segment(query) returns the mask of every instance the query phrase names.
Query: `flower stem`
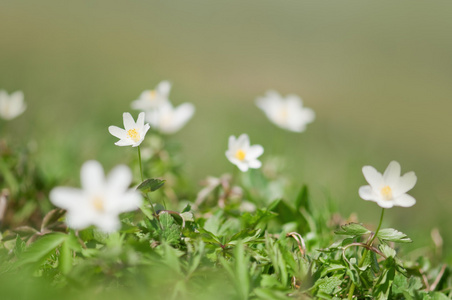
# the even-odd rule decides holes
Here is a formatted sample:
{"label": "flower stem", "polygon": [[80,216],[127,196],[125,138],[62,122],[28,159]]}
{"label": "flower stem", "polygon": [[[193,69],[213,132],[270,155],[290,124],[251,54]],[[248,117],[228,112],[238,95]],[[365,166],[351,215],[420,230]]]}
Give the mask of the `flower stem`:
{"label": "flower stem", "polygon": [[[382,209],[379,224],[375,233],[368,243],[368,244],[366,245],[371,246],[373,242],[377,236],[381,227],[383,218],[384,216],[385,209],[383,207]],[[358,268],[362,267],[363,264],[367,256],[369,250],[366,248],[363,252],[363,254],[358,264]],[[348,299],[350,300],[353,298],[353,294],[355,289],[355,283],[354,285],[353,281],[350,287],[348,295]]]}
{"label": "flower stem", "polygon": [[144,180],[142,168],[141,152],[140,147],[140,146],[137,147],[138,151],[138,156],[140,171],[141,178],[141,182],[145,181]]}
{"label": "flower stem", "polygon": [[[141,182],[145,181],[144,180],[142,166],[141,153],[140,146],[137,147],[138,151],[138,157],[140,170]],[[148,193],[144,193],[145,197],[148,201],[149,202],[152,209],[153,214],[155,218],[159,221],[157,214],[153,205],[147,194]]]}

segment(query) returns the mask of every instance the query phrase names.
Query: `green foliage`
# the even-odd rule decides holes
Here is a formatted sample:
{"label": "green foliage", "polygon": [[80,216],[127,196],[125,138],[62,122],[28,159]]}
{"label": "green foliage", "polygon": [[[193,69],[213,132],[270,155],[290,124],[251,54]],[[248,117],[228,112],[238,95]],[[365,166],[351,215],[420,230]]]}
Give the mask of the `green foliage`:
{"label": "green foliage", "polygon": [[[405,234],[391,228],[380,229],[376,234],[360,223],[346,223],[329,204],[327,210],[319,205],[319,199],[312,199],[308,186],[293,187],[256,170],[236,179],[228,175],[215,178],[197,196],[178,192],[184,181],[182,173],[174,162],[164,159],[168,153],[174,153],[175,149],[161,149],[166,144],[161,137],[154,137],[159,144],[155,145],[163,160],[152,167],[152,173],[159,171],[172,179],[148,179],[139,184],[138,188],[143,194],[152,193],[140,210],[122,214],[120,232],[106,234],[93,227],[74,232],[64,225],[65,211],[34,205],[32,215],[43,216],[38,222],[24,219],[28,214],[21,211],[20,225],[10,221],[3,227],[0,246],[0,288],[8,291],[13,299],[20,298],[20,288],[12,289],[11,280],[25,280],[30,288],[42,294],[42,287],[51,288],[53,298],[120,299],[124,298],[147,299],[213,299],[343,299],[352,296],[359,299],[449,299],[452,285],[452,273],[447,265],[438,265],[437,260],[428,253],[414,260],[405,255],[402,248],[395,248],[393,243],[407,244],[412,240]],[[12,198],[12,207],[16,207],[17,199],[28,193],[33,199],[52,184],[35,177],[30,182],[33,191],[22,191],[19,174],[10,162],[17,160],[11,152],[4,162],[8,171],[1,188],[8,190]],[[295,197],[268,198],[269,185],[282,190],[290,190]],[[184,202],[184,198],[197,200]]]}

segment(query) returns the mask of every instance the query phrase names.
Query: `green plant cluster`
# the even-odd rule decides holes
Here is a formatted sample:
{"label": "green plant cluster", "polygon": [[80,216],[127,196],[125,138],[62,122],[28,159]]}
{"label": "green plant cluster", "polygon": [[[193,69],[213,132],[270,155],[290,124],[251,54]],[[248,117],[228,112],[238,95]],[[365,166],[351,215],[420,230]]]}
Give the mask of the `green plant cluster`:
{"label": "green plant cluster", "polygon": [[[64,222],[64,210],[52,208],[48,200],[48,193],[57,183],[48,181],[35,166],[32,155],[25,150],[11,149],[4,141],[1,145],[0,161],[1,212],[0,272],[1,299],[30,299],[54,297],[60,299],[316,299],[451,299],[452,276],[450,267],[440,263],[434,253],[425,253],[416,258],[403,257],[398,246],[412,241],[409,237],[393,228],[383,228],[374,232],[357,222],[350,222],[337,214],[332,199],[327,199],[324,206],[315,205],[320,199],[312,199],[308,187],[303,185],[294,199],[284,197],[272,199],[275,188],[285,191],[290,183],[277,167],[251,171],[246,173],[207,178],[203,188],[195,194],[190,192],[182,169],[177,146],[155,134],[145,146],[153,154],[143,160],[145,181],[135,183],[147,199],[143,209],[121,215],[122,229],[116,233],[106,234],[93,227],[78,231],[67,228]],[[158,174],[158,178],[148,176]]]}

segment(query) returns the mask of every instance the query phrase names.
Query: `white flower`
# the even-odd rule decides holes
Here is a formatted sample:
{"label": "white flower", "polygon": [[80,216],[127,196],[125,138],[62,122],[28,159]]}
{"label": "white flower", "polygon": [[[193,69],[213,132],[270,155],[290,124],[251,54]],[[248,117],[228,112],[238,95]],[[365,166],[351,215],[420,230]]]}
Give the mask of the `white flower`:
{"label": "white flower", "polygon": [[153,128],[165,134],[171,134],[176,132],[182,128],[189,120],[193,115],[195,111],[194,105],[190,103],[184,103],[174,108],[169,101],[162,104],[162,105],[157,108],[149,111],[146,119],[150,124]]}
{"label": "white flower", "polygon": [[306,124],[313,122],[315,118],[315,114],[313,110],[309,108],[304,108],[301,98],[296,95],[287,95],[284,99],[280,94],[275,91],[268,91],[264,97],[256,98],[256,104],[266,115],[273,123],[282,128],[290,131],[299,132],[303,132],[306,128]]}
{"label": "white flower", "polygon": [[362,170],[365,178],[369,185],[361,186],[359,190],[359,194],[362,199],[376,202],[381,207],[386,208],[390,208],[394,206],[408,207],[412,206],[417,202],[414,198],[406,193],[416,185],[417,178],[414,172],[409,172],[400,177],[401,169],[399,162],[391,161],[383,175],[371,166],[364,166]]}
{"label": "white flower", "polygon": [[246,172],[250,168],[256,169],[261,167],[262,163],[256,158],[263,154],[264,150],[261,145],[254,145],[250,146],[249,138],[247,134],[241,134],[236,140],[235,136],[229,136],[228,149],[225,154],[229,161],[237,166],[242,172]]}
{"label": "white flower", "polygon": [[145,117],[145,113],[141,112],[139,115],[136,124],[130,113],[126,112],[123,115],[124,130],[116,126],[109,126],[108,131],[114,136],[120,139],[115,145],[122,146],[127,146],[132,145],[132,147],[136,147],[140,145],[144,139],[145,136],[150,127],[150,124],[144,124]]}
{"label": "white flower", "polygon": [[146,111],[150,109],[156,108],[168,101],[168,98],[171,87],[171,83],[168,81],[161,81],[157,86],[155,90],[146,90],[142,92],[139,98],[131,103],[132,108],[137,110]]}
{"label": "white flower", "polygon": [[124,165],[116,166],[105,179],[104,171],[100,163],[96,161],[86,161],[81,168],[81,183],[82,189],[67,187],[57,187],[51,190],[49,197],[51,202],[56,206],[67,210],[66,221],[67,225],[74,229],[82,229],[94,225],[104,232],[112,232],[120,229],[119,213],[132,211],[140,207],[142,200],[141,194],[134,189],[129,189],[132,179],[132,174],[129,168]]}
{"label": "white flower", "polygon": [[24,96],[22,91],[16,91],[9,96],[5,90],[0,90],[0,117],[6,120],[10,120],[15,118],[24,112],[26,108],[26,104],[24,102]]}

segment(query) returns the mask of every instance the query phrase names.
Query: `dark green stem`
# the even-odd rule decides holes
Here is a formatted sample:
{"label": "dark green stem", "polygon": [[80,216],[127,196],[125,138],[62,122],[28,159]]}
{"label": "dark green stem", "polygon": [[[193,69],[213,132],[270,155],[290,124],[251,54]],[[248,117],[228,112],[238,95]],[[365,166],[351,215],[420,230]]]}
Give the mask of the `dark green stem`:
{"label": "dark green stem", "polygon": [[[375,233],[367,244],[370,247],[377,236],[381,227],[384,215],[385,210],[386,209],[382,208],[379,224]],[[362,256],[358,264],[358,268],[362,267],[363,264],[366,258],[369,251],[367,248],[364,251]],[[352,281],[352,283],[350,287],[348,295],[348,299],[350,300],[353,298],[353,294],[355,289],[355,285]]]}

